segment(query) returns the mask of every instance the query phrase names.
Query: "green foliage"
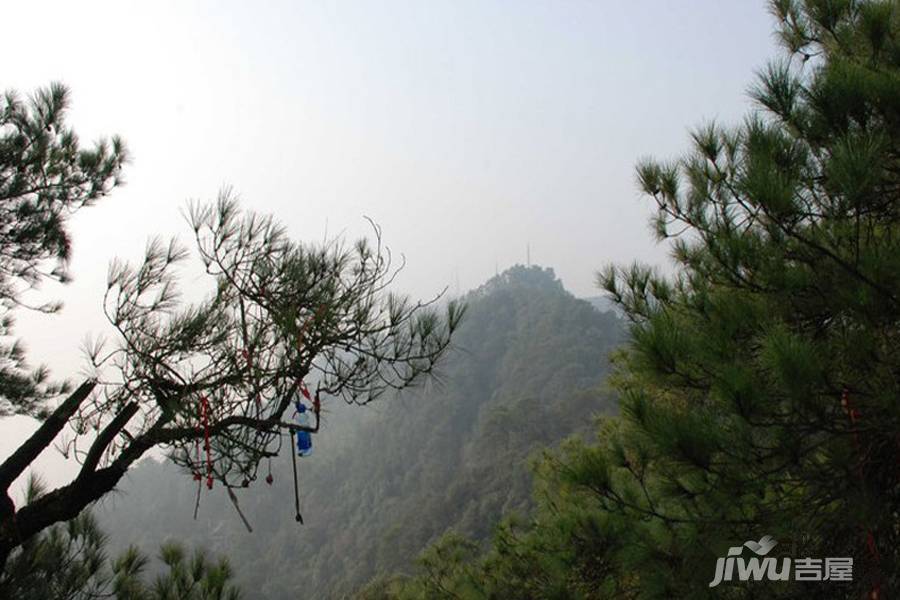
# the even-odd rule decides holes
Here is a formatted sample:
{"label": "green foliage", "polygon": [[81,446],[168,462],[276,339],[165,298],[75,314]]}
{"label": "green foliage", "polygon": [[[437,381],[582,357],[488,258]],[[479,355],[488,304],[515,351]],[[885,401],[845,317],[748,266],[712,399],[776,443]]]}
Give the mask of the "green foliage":
{"label": "green foliage", "polygon": [[[436,368],[463,316],[465,307],[450,301],[438,313],[433,302],[414,302],[387,289],[401,267],[393,264],[378,227],[373,224],[374,241],[362,239],[348,246],[341,239],[324,245],[293,242],[275,218],[241,210],[235,195],[226,189],[213,204],[192,206],[189,217],[201,261],[216,291],[196,305],[180,301],[178,267],[190,254],[173,240],[166,244],[155,238],[148,245],[144,260],[138,266],[115,261],[110,269],[104,304],[105,314],[119,336],[118,347],[106,351],[100,343],[89,351],[96,378],[112,382],[75,418],[80,432],[102,427],[116,407],[131,402],[147,415],[139,431],[146,441],[127,445],[117,454],[123,456],[142,443],[165,445],[173,459],[194,474],[211,469],[216,480],[237,486],[256,480],[259,461],[279,448],[287,435],[283,420],[304,377],[315,381],[314,395],[322,400],[366,404],[386,393],[417,385]],[[201,394],[209,397],[212,461],[198,461],[193,449],[198,435],[198,402]]]}
{"label": "green foliage", "polygon": [[[780,0],[771,3],[788,56],[762,71],[752,95],[762,110],[735,129],[709,125],[694,132],[692,153],[675,163],[642,162],[637,169],[640,186],[658,205],[657,234],[671,241],[678,270],[670,280],[643,266],[605,269],[598,280],[632,321],[630,345],[618,358],[615,383],[621,394],[622,417],[601,421],[596,442],[570,441],[537,464],[537,511],[520,530],[501,524],[487,553],[476,559],[447,555],[440,587],[463,598],[592,598],[885,597],[900,590],[900,470],[897,343],[900,338],[900,164],[900,14],[896,2]],[[854,557],[853,583],[758,582],[710,587],[716,560],[731,546],[772,534],[781,557]],[[428,571],[394,583],[381,597],[401,597],[428,584]]]}
{"label": "green foliage", "polygon": [[[128,157],[124,143],[117,137],[99,141],[90,149],[82,148],[77,136],[65,123],[70,91],[65,86],[55,83],[24,101],[14,91],[7,91],[0,99],[0,338],[11,337],[13,329],[13,312],[18,308],[32,308],[46,312],[55,312],[61,305],[55,302],[32,307],[23,302],[22,293],[38,287],[45,278],[67,283],[66,267],[71,251],[71,240],[68,227],[70,217],[81,208],[91,205],[122,183],[121,170]],[[40,414],[44,400],[66,390],[65,386],[50,384],[46,368],[31,370],[26,363],[24,349],[20,342],[0,344],[0,414]]]}
{"label": "green foliage", "polygon": [[[203,551],[197,550],[189,559],[182,545],[170,542],[162,546],[159,556],[168,569],[151,582],[143,575],[150,561],[134,547],[130,547],[114,559],[107,559],[108,537],[101,530],[91,511],[84,511],[73,520],[50,528],[24,542],[10,557],[0,577],[0,597],[22,600],[87,600],[95,598],[114,598],[118,600],[239,600],[241,591],[231,583],[233,573],[226,558],[212,563]],[[37,479],[30,479],[28,502],[36,501],[44,492],[43,486]]]}
{"label": "green foliage", "polygon": [[189,557],[183,546],[170,542],[161,547],[160,558],[168,568],[168,573],[157,577],[152,586],[151,598],[162,600],[237,600],[240,596],[239,590],[228,583],[234,574],[225,557],[214,563],[210,562],[204,552],[197,550]]}

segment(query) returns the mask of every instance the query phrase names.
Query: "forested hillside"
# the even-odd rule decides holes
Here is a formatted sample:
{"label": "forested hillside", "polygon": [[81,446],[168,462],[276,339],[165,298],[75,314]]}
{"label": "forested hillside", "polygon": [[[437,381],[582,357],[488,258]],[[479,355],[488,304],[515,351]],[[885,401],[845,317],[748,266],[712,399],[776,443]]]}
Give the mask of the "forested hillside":
{"label": "forested hillside", "polygon": [[566,293],[550,269],[514,267],[467,295],[468,312],[454,344],[456,348],[437,380],[424,389],[364,407],[331,406],[313,456],[300,460],[300,494],[305,526],[294,522],[290,461],[286,453],[273,463],[274,485],[255,485],[237,496],[255,531],[247,534],[223,490],[203,491],[198,520],[192,520],[196,488],[190,476],[150,460],[136,469],[122,490],[127,497],[107,500],[98,514],[116,544],[135,543],[150,553],[166,538],[179,539],[230,555],[239,582],[251,597],[338,597],[352,592],[375,576],[409,569],[416,555],[450,529],[477,540],[487,538],[503,513],[529,508],[532,489],[527,457],[571,434],[592,431],[593,416],[614,411],[615,402],[604,386],[610,353],[622,340],[624,328],[618,318]]}
{"label": "forested hillside", "polygon": [[546,599],[745,598],[895,598],[900,587],[900,386],[897,342],[900,337],[900,167],[900,13],[897,2],[772,1],[784,54],[759,72],[751,94],[756,110],[734,128],[711,122],[692,131],[690,150],[678,160],[643,160],[637,166],[638,183],[655,205],[654,233],[671,248],[675,276],[664,276],[648,265],[607,266],[598,281],[628,319],[630,336],[610,379],[619,396],[620,415],[602,420],[594,443],[573,439],[546,455],[536,469],[536,510],[525,520],[505,519],[486,551],[478,541],[448,535],[423,553],[416,576],[384,577],[368,585],[364,598]]}

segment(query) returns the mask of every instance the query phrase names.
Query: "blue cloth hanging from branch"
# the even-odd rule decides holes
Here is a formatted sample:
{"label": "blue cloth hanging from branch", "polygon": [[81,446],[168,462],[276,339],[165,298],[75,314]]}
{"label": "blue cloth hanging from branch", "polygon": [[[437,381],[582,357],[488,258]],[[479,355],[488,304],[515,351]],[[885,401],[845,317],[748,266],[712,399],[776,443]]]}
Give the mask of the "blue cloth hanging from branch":
{"label": "blue cloth hanging from branch", "polygon": [[[301,430],[297,430],[296,435],[297,452],[299,456],[307,456],[311,455],[313,451],[312,444],[312,437],[310,431]],[[302,427],[310,427],[310,418],[306,406],[298,399],[295,403],[296,410],[294,416],[295,423]]]}

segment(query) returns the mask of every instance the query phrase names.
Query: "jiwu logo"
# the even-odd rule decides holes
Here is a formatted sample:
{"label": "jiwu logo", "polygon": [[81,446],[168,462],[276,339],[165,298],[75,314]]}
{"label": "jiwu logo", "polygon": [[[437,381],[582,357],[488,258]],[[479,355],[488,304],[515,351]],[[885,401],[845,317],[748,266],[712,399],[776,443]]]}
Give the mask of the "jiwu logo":
{"label": "jiwu logo", "polygon": [[[775,557],[765,557],[777,545],[777,541],[767,534],[758,541],[750,540],[739,546],[729,548],[727,556],[717,559],[715,574],[708,587],[717,587],[721,582],[738,581],[760,581],[764,579],[771,581],[788,581],[793,571],[793,581],[845,582],[853,580],[853,557],[828,557],[824,559],[807,557],[794,560],[790,558],[782,558],[780,564]],[[742,554],[745,547],[755,554],[745,558]]]}
{"label": "jiwu logo", "polygon": [[[765,535],[757,542],[752,540],[745,542],[743,546],[730,547],[726,558],[718,558],[714,577],[708,587],[715,587],[724,581],[732,581],[736,567],[738,581],[759,581],[765,578],[774,581],[787,581],[790,576],[791,558],[783,558],[779,569],[776,557],[758,558],[765,557],[778,543],[770,535]],[[745,546],[757,555],[746,559],[741,555]]]}

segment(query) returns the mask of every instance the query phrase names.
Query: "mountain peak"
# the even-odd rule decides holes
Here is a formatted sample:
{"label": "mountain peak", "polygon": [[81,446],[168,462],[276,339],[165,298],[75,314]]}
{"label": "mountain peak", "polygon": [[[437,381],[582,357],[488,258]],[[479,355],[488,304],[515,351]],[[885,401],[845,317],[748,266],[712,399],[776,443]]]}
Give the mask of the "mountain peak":
{"label": "mountain peak", "polygon": [[485,296],[500,290],[540,289],[558,293],[567,293],[552,268],[535,265],[526,266],[519,264],[511,267],[493,277],[470,293],[474,296]]}

